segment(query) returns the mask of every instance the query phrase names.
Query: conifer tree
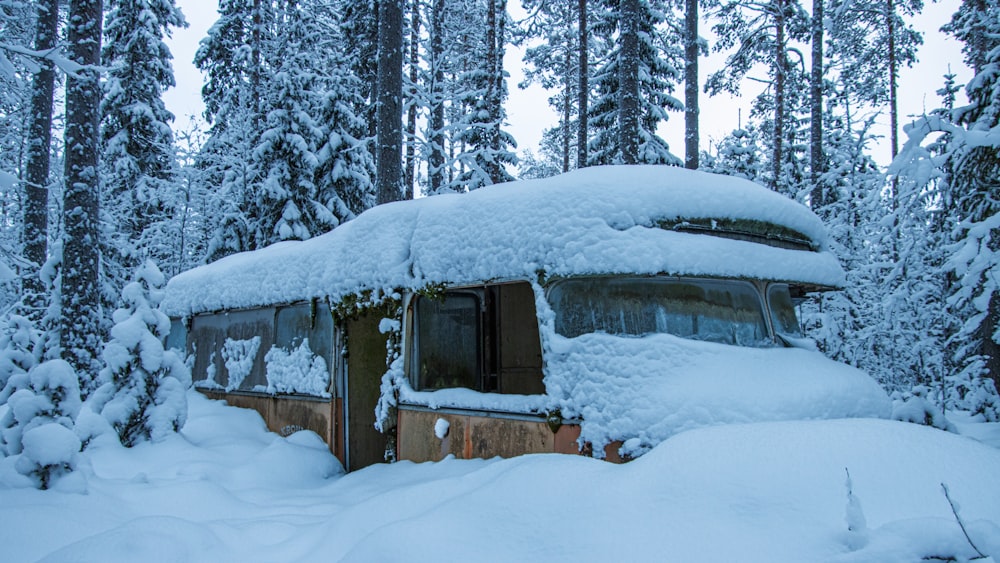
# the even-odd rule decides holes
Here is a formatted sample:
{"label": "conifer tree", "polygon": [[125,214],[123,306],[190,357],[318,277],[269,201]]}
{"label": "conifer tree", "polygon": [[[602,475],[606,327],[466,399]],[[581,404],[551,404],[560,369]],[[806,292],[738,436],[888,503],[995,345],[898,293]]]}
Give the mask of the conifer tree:
{"label": "conifer tree", "polygon": [[134,279],[122,291],[123,306],[115,311],[113,317],[115,324],[111,330],[111,339],[104,348],[103,355],[105,367],[101,372],[102,385],[95,394],[94,401],[101,413],[116,431],[123,445],[130,447],[144,440],[160,441],[183,426],[187,416],[186,385],[190,380],[188,369],[174,350],[164,349],[163,342],[170,329],[170,322],[166,315],[157,309],[164,281],[163,275],[150,260],[137,269]]}
{"label": "conifer tree", "polygon": [[114,295],[123,287],[130,272],[147,257],[166,264],[175,257],[164,236],[177,211],[171,205],[177,167],[171,124],[174,118],[162,101],[163,92],[175,84],[170,61],[172,57],[164,41],[173,28],[188,25],[172,0],[110,0],[102,59],[107,71],[101,108],[104,170],[103,206],[110,224],[106,229],[102,269],[111,286],[109,303],[114,303]]}
{"label": "conifer tree", "polygon": [[637,130],[635,135],[622,133],[621,115],[619,111],[623,76],[630,76],[634,73],[622,74],[622,64],[631,60],[620,42],[624,33],[620,9],[606,11],[601,19],[591,27],[595,35],[601,35],[609,50],[592,74],[595,92],[589,120],[591,164],[605,164],[628,162],[623,155],[622,139],[635,136],[635,163],[682,165],[682,161],[671,153],[666,142],[656,134],[658,124],[668,119],[667,110],[682,111],[683,103],[670,94],[681,77],[681,69],[684,64],[680,27],[673,19],[674,15],[663,3],[654,1],[638,3],[634,8],[638,11],[635,17],[635,62]]}

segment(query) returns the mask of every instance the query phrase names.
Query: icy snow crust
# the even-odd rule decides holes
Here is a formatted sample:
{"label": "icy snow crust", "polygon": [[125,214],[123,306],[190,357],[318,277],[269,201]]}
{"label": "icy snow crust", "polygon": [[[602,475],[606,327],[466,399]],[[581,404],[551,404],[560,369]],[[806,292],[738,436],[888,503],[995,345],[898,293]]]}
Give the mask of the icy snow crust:
{"label": "icy snow crust", "polygon": [[[78,473],[86,495],[57,489],[44,491],[8,482],[10,458],[0,458],[0,538],[4,563],[44,561],[147,562],[443,561],[536,561],[859,562],[921,562],[933,555],[960,561],[975,557],[941,491],[945,482],[974,543],[994,560],[1000,560],[1000,450],[968,438],[908,423],[867,420],[808,421],[723,426],[681,433],[630,464],[614,465],[579,456],[533,455],[504,459],[380,464],[346,475],[319,437],[305,430],[284,438],[268,432],[258,414],[189,392],[190,416],[183,430],[162,441],[125,449],[111,434],[97,438],[86,451]],[[984,432],[1000,430],[999,424],[974,424]],[[848,497],[846,469],[850,471],[852,501]],[[865,525],[848,533],[848,523]]]}
{"label": "icy snow crust", "polygon": [[[843,270],[826,248],[826,236],[821,221],[805,207],[749,181],[672,167],[656,166],[607,166],[579,170],[551,178],[496,185],[465,194],[446,195],[379,206],[324,235],[302,242],[282,242],[258,251],[237,254],[179,275],[169,281],[162,306],[171,317],[329,296],[333,302],[366,289],[389,294],[398,289],[419,289],[436,283],[459,284],[505,279],[537,280],[538,275],[561,276],[608,273],[666,274],[790,281],[836,287],[844,281]],[[655,226],[657,221],[675,221],[684,219],[721,219],[766,221],[801,232],[819,246],[820,252],[795,251],[705,235],[666,231]]]}

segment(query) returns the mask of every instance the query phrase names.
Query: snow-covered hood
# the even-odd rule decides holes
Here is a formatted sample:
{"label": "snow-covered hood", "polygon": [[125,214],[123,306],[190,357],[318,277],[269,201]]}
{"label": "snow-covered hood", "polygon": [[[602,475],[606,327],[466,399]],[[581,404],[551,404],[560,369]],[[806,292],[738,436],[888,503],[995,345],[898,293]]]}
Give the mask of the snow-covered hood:
{"label": "snow-covered hood", "polygon": [[545,378],[548,396],[566,418],[581,418],[581,441],[593,443],[595,452],[613,440],[626,440],[626,453],[639,453],[680,432],[694,428],[724,424],[771,421],[865,417],[887,418],[892,410],[889,398],[873,379],[858,369],[830,360],[818,352],[794,348],[750,348],[689,340],[661,333],[642,337],[623,337],[604,334],[587,334],[572,339],[552,334],[549,339]]}

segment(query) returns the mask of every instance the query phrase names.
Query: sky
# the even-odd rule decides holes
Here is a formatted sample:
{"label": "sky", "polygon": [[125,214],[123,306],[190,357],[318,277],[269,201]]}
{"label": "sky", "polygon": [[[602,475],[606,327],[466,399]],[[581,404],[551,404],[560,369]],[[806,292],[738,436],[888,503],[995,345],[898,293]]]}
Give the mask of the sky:
{"label": "sky", "polygon": [[[918,52],[919,63],[910,68],[901,69],[899,97],[902,126],[908,122],[905,116],[918,115],[939,105],[935,92],[943,83],[943,75],[950,70],[956,74],[958,84],[966,84],[973,74],[962,62],[961,43],[939,31],[960,4],[960,0],[941,0],[926,3],[924,11],[913,20],[916,28],[924,32],[924,44]],[[200,116],[204,109],[199,95],[205,78],[192,62],[200,41],[217,18],[217,0],[176,0],[190,25],[185,29],[174,30],[171,38],[167,42],[174,56],[176,86],[164,94],[166,106],[177,116],[176,126],[182,130],[189,127],[190,116]],[[509,73],[508,130],[519,143],[518,152],[528,148],[535,153],[543,131],[557,123],[559,117],[547,104],[548,93],[537,84],[523,91],[516,86],[523,79],[521,50],[508,47],[504,66]],[[760,92],[760,86],[746,81],[743,96],[738,98],[725,94],[712,97],[701,94],[701,150],[708,150],[748,116],[751,99]],[[668,122],[659,131],[676,155],[683,157],[684,145],[683,140],[684,118],[682,113],[672,113]],[[878,116],[876,132],[885,138],[874,147],[874,157],[880,163],[889,164],[888,114]],[[724,54],[713,54],[701,63],[700,83],[704,84],[707,73],[722,66]],[[511,13],[516,19],[521,13],[519,2],[510,2]],[[702,23],[702,36],[709,36],[708,26]],[[683,97],[682,83],[673,95]],[[959,95],[959,104],[965,101],[964,93]],[[906,142],[901,132],[901,142]]]}

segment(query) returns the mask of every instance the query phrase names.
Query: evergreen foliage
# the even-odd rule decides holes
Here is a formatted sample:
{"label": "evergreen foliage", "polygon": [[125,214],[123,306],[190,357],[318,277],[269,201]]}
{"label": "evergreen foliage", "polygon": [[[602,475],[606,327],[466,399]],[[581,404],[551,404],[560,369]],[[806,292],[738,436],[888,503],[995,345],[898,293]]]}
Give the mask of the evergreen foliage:
{"label": "evergreen foliage", "polygon": [[172,0],[110,0],[107,14],[102,62],[108,69],[103,87],[101,136],[103,143],[103,214],[106,224],[102,239],[102,273],[105,278],[105,301],[109,309],[132,271],[147,257],[164,264],[177,260],[171,240],[171,224],[178,211],[172,196],[177,168],[171,123],[174,117],[166,108],[161,98],[163,92],[174,85],[170,51],[163,41],[173,27],[185,27],[187,23]]}
{"label": "evergreen foliage", "polygon": [[123,305],[112,315],[116,325],[110,331],[111,339],[104,347],[103,356],[105,367],[100,374],[102,385],[94,394],[93,405],[116,431],[123,445],[130,447],[144,440],[160,441],[183,426],[187,416],[186,383],[190,382],[190,372],[174,349],[164,349],[163,342],[170,329],[170,322],[166,315],[157,309],[164,277],[157,267],[150,260],[137,269],[134,279],[122,291]]}
{"label": "evergreen foliage", "polygon": [[[636,163],[682,165],[682,160],[670,152],[668,144],[656,134],[658,125],[668,120],[668,111],[683,111],[683,103],[671,94],[680,78],[684,62],[683,43],[679,24],[674,13],[660,0],[652,0],[638,3],[636,60],[638,85],[638,135],[636,153]],[[592,29],[595,36],[600,36],[595,41],[605,45],[608,51],[595,59],[592,82],[595,91],[589,119],[592,132],[589,163],[593,165],[623,163],[619,115],[621,66],[625,61],[618,40],[622,36],[618,1],[607,0]]]}
{"label": "evergreen foliage", "polygon": [[74,420],[81,407],[79,380],[71,365],[60,358],[44,362],[26,372],[13,375],[0,393],[0,404],[6,403],[7,408],[0,420],[0,448],[6,456],[15,456],[14,468],[29,479],[37,488],[48,489],[55,481],[73,471],[77,463],[77,454],[83,445],[74,431]]}

